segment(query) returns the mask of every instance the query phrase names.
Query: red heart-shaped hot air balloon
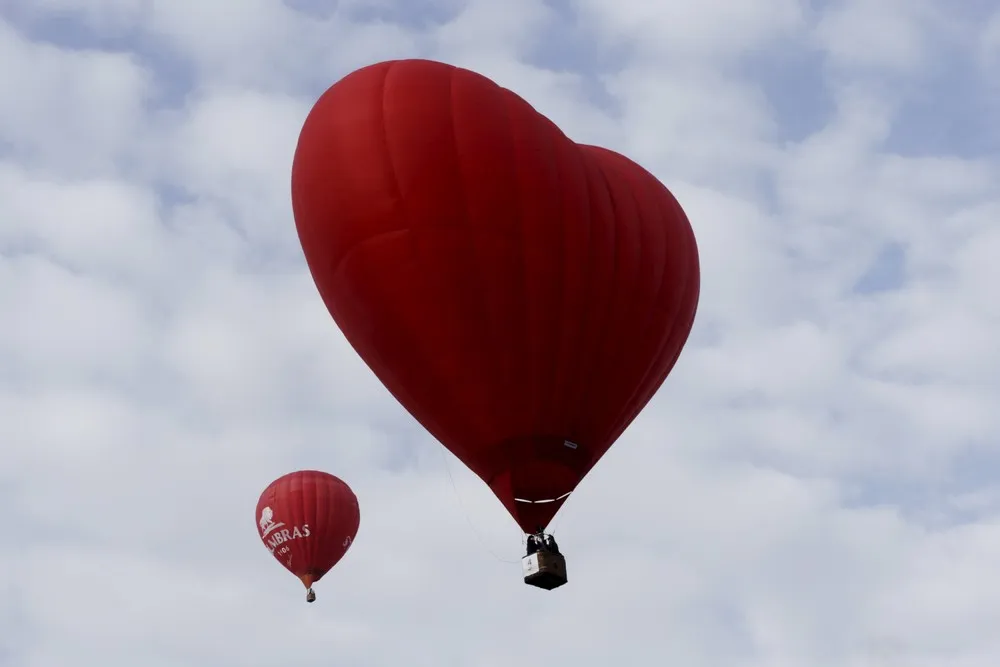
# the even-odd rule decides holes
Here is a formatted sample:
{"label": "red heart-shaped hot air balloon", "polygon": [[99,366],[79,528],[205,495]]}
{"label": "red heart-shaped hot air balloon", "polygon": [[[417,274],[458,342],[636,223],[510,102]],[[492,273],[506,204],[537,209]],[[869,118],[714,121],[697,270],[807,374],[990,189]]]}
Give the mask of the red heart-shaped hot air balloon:
{"label": "red heart-shaped hot air balloon", "polygon": [[256,513],[259,534],[266,547],[281,564],[300,579],[307,589],[307,599],[310,603],[316,599],[311,586],[318,581],[343,558],[356,537],[360,520],[358,500],[348,485],[337,477],[324,472],[308,470],[289,473],[275,480],[262,493],[257,504]]}
{"label": "red heart-shaped hot air balloon", "polygon": [[675,363],[692,327],[699,294],[699,258],[691,226],[673,195],[645,169],[613,151],[575,143],[520,97],[471,71],[427,60],[402,60],[371,65],[348,75],[325,92],[306,118],[294,156],[292,190],[295,221],[308,265],[325,304],[350,343],[401,404],[452,452],[487,483],[527,533],[543,530],[566,498],[653,396]]}

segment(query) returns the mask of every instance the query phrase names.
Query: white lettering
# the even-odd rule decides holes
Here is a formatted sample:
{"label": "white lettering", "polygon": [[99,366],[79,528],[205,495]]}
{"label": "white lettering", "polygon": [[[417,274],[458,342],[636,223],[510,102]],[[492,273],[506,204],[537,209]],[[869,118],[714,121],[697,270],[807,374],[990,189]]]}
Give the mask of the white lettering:
{"label": "white lettering", "polygon": [[288,543],[300,538],[307,538],[312,534],[307,523],[300,527],[296,526],[291,529],[286,529],[276,530],[272,532],[269,538],[264,540],[265,545],[273,555],[283,555],[291,552]]}

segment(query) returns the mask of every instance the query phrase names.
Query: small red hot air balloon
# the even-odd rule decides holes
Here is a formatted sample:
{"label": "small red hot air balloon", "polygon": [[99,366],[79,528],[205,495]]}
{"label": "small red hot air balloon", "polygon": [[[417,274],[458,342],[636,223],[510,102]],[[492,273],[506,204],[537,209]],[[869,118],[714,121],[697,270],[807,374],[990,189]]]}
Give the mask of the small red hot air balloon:
{"label": "small red hot air balloon", "polygon": [[312,602],[316,599],[312,586],[343,558],[356,537],[360,519],[358,500],[348,485],[337,477],[324,472],[308,470],[289,473],[272,482],[261,495],[257,504],[256,513],[259,534],[265,546],[282,565],[301,580],[307,589],[307,601]]}
{"label": "small red hot air balloon", "polygon": [[650,400],[677,361],[694,321],[701,283],[694,231],[676,199],[653,175],[624,156],[602,148],[577,144],[516,94],[471,71],[424,59],[377,63],[351,73],[329,88],[314,105],[301,131],[292,166],[292,201],[297,230],[310,271],[328,310],[353,347],[401,404],[459,459],[485,481],[527,534],[542,532],[569,495]]}

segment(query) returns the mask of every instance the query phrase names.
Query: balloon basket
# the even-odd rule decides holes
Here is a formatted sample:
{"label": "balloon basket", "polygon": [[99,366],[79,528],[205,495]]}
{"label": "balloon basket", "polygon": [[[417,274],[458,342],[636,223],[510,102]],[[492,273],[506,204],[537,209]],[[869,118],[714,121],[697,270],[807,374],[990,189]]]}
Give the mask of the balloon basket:
{"label": "balloon basket", "polygon": [[566,584],[568,580],[566,572],[566,560],[562,554],[545,551],[541,551],[525,556],[522,560],[522,567],[524,579],[524,583],[536,587],[546,590],[552,590]]}

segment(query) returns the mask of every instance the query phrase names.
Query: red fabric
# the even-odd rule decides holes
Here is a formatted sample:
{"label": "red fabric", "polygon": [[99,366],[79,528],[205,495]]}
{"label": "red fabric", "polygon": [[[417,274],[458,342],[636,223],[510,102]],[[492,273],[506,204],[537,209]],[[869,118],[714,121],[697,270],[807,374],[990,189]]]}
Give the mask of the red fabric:
{"label": "red fabric", "polygon": [[571,492],[647,403],[673,367],[692,326],[699,294],[698,252],[691,226],[675,198],[652,175],[620,154],[575,143],[518,96],[474,72],[431,61],[407,60],[376,64],[354,72],[335,84],[317,101],[302,129],[292,168],[292,196],[296,225],[308,265],[326,306],[350,343],[402,405],[455,455],[487,482],[527,533],[547,525],[563,502],[531,504],[514,500],[549,500]]}
{"label": "red fabric", "polygon": [[360,516],[357,498],[348,485],[335,476],[319,471],[298,471],[282,476],[270,484],[261,495],[256,508],[258,532],[265,545],[283,566],[301,579],[306,588],[318,581],[343,558],[356,536],[359,526]]}

